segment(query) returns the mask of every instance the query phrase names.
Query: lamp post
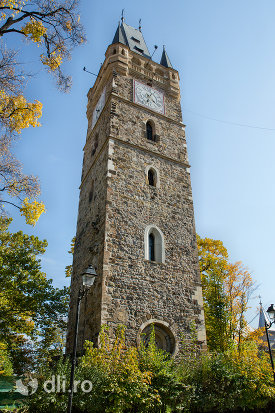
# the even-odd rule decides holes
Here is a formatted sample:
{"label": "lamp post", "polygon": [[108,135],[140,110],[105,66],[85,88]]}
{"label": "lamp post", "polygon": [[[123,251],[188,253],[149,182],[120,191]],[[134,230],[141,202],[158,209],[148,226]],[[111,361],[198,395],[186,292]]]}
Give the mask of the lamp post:
{"label": "lamp post", "polygon": [[69,395],[68,402],[67,413],[71,413],[72,409],[73,392],[74,382],[74,376],[76,363],[77,359],[76,355],[77,351],[77,343],[78,333],[79,321],[80,307],[81,301],[85,293],[94,283],[97,274],[93,266],[90,265],[82,275],[82,285],[78,292],[76,312],[76,317],[74,335],[73,349],[72,358],[71,373],[70,378]]}
{"label": "lamp post", "polygon": [[268,331],[275,322],[275,313],[274,304],[271,304],[267,310],[267,311],[269,318],[269,323],[265,318],[265,328],[268,346],[270,357],[273,374],[274,381],[275,383],[275,374],[273,358],[270,342],[269,335]]}

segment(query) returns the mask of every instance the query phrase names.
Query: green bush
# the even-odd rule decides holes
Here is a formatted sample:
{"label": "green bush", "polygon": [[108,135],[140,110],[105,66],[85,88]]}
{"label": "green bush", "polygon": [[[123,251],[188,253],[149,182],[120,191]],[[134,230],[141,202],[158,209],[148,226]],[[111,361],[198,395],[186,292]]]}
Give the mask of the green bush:
{"label": "green bush", "polygon": [[269,360],[268,356],[265,352],[259,353],[256,342],[249,341],[243,344],[241,348],[233,347],[225,353],[203,353],[195,358],[191,358],[187,363],[180,363],[177,367],[179,378],[191,390],[189,395],[184,394],[181,398],[189,401],[183,406],[183,411],[190,412],[207,412],[246,411],[249,409],[255,410],[265,408],[275,402],[275,389]]}
{"label": "green bush", "polygon": [[[92,389],[88,394],[79,390],[74,394],[73,405],[75,413],[140,413],[144,412],[159,413],[171,413],[180,412],[184,413],[223,412],[262,412],[267,413],[275,410],[275,389],[269,360],[266,353],[259,353],[257,342],[247,340],[240,346],[234,346],[225,353],[215,353],[201,352],[193,339],[183,341],[182,346],[183,350],[175,359],[155,347],[154,331],[152,331],[148,346],[141,345],[139,349],[125,346],[124,328],[120,327],[117,332],[115,340],[111,341],[108,335],[108,330],[104,327],[100,335],[100,348],[95,348],[92,343],[87,342],[85,355],[79,359],[76,371],[75,380],[90,380],[93,385]],[[70,364],[69,360],[60,359],[55,368],[44,369],[39,378],[40,385],[38,391],[29,398],[29,413],[41,411],[45,413],[56,413],[65,412],[68,399],[68,392],[46,393],[43,388],[44,381],[58,375],[64,377],[68,387],[70,371]]]}

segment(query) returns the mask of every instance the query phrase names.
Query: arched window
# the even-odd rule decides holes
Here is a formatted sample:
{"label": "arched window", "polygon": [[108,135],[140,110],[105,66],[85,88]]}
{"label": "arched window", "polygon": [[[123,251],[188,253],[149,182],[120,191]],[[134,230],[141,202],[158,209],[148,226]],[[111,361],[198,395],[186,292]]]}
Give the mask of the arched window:
{"label": "arched window", "polygon": [[154,167],[156,166],[149,165],[145,168],[146,182],[146,183],[150,186],[158,188],[160,187],[159,171]]}
{"label": "arched window", "polygon": [[144,236],[145,252],[145,259],[151,261],[159,262],[164,263],[165,261],[165,256],[164,239],[163,234],[159,228],[158,228],[154,225],[150,225],[146,227]]}
{"label": "arched window", "polygon": [[149,260],[151,261],[155,261],[155,237],[153,233],[151,232],[149,235]]}
{"label": "arched window", "polygon": [[151,122],[148,121],[146,124],[146,135],[147,139],[152,141],[154,140],[153,131],[153,127],[151,123]]}
{"label": "arched window", "polygon": [[156,177],[156,173],[152,168],[148,170],[148,182],[150,186],[154,186],[155,188],[157,179]]}

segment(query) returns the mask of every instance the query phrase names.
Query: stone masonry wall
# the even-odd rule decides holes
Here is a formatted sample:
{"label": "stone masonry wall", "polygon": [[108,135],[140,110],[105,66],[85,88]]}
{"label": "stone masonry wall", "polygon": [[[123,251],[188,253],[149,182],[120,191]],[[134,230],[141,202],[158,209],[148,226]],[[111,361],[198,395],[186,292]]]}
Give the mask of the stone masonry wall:
{"label": "stone masonry wall", "polygon": [[[127,49],[116,63],[116,56],[107,56],[95,86],[90,90],[87,114],[89,122],[84,154],[75,250],[74,256],[67,350],[71,349],[74,326],[75,308],[81,273],[90,264],[94,265],[98,274],[95,284],[83,300],[81,309],[79,339],[80,350],[85,339],[96,341],[101,324],[107,323],[111,328],[112,335],[117,325],[122,323],[127,326],[127,342],[136,344],[141,326],[149,320],[159,320],[169,327],[179,341],[180,334],[188,331],[191,321],[195,321],[200,328],[198,339],[205,342],[204,317],[199,273],[191,186],[184,127],[182,119],[179,95],[170,92],[165,80],[148,79],[140,70],[135,71],[133,65],[127,69],[124,63],[132,57]],[[133,77],[165,92],[165,116],[133,103]],[[145,260],[144,247],[144,230],[150,224],[156,225],[164,234],[166,259],[164,263]],[[106,85],[106,104],[93,130],[91,130],[92,113],[101,92]],[[152,165],[159,173],[159,188],[149,186],[145,170]],[[157,141],[153,142],[146,139],[146,123],[149,119],[153,122]],[[168,74],[176,78],[175,71]]]}
{"label": "stone masonry wall", "polygon": [[[71,351],[72,347],[72,340],[75,323],[75,315],[77,296],[81,283],[80,277],[83,272],[89,265],[93,265],[96,269],[98,276],[95,285],[83,299],[81,305],[78,346],[80,350],[83,346],[83,342],[87,338],[96,340],[101,324],[101,306],[102,284],[103,259],[105,236],[106,189],[107,185],[107,178],[106,173],[108,161],[108,148],[106,142],[109,119],[106,110],[102,117],[103,122],[99,122],[96,126],[85,147],[83,164],[82,181],[80,192],[75,248],[73,262],[73,271],[71,285],[71,296],[69,318],[69,325],[67,341],[67,351]],[[98,136],[96,148],[95,145],[95,136]]]}
{"label": "stone masonry wall", "polygon": [[[196,244],[194,227],[193,206],[191,197],[190,176],[184,167],[167,160],[159,159],[156,155],[145,153],[141,150],[134,149],[120,143],[114,143],[114,151],[112,157],[115,173],[109,181],[109,192],[107,212],[106,235],[106,244],[105,249],[109,252],[108,267],[108,274],[104,282],[106,291],[103,297],[106,309],[103,314],[103,321],[114,327],[120,323],[125,323],[128,327],[127,335],[130,341],[136,343],[138,329],[142,323],[149,319],[158,319],[167,322],[178,334],[187,330],[192,320],[200,323],[201,308],[200,303],[194,301],[193,296],[199,282],[197,269]],[[165,240],[165,264],[144,260],[144,233],[146,226],[154,223],[163,233]],[[160,171],[160,188],[150,187],[146,181],[145,169],[146,165],[152,165]]]}
{"label": "stone masonry wall", "polygon": [[[171,106],[171,99],[165,97],[165,108],[172,118],[154,113],[146,108],[132,103],[133,82],[131,78],[116,76],[117,90],[111,101],[115,103],[116,109],[110,124],[112,173],[108,181],[108,203],[106,213],[106,239],[105,250],[108,254],[108,258],[104,260],[104,277],[102,322],[114,328],[121,323],[127,325],[127,337],[130,342],[136,344],[140,326],[149,319],[163,320],[178,336],[188,330],[192,320],[198,325],[203,323],[202,299],[198,292],[200,284],[194,222],[192,195],[184,128],[181,122],[181,111],[179,102],[175,102]],[[144,258],[144,233],[146,226],[155,224],[164,233],[166,258],[165,263],[150,262]],[[160,188],[149,187],[146,177],[146,166],[152,166],[159,171]],[[158,142],[147,141],[145,134],[145,123],[150,119],[155,123],[155,132],[158,136]],[[201,334],[199,339],[204,340],[205,336]]]}

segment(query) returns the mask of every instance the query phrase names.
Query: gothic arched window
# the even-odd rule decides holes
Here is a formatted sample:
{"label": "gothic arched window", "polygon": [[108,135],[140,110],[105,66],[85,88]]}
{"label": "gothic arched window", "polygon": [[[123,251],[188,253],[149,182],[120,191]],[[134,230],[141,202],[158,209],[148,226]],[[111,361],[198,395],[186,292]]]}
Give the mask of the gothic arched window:
{"label": "gothic arched window", "polygon": [[150,225],[146,227],[144,236],[145,250],[145,259],[151,261],[159,262],[164,263],[165,261],[165,256],[164,239],[163,234],[159,228],[158,228],[154,225]]}
{"label": "gothic arched window", "polygon": [[146,124],[146,135],[147,139],[152,141],[154,140],[153,131],[153,127],[150,121],[149,120]]}
{"label": "gothic arched window", "polygon": [[150,186],[154,186],[155,188],[157,179],[156,177],[156,173],[152,168],[148,170],[148,182]]}

